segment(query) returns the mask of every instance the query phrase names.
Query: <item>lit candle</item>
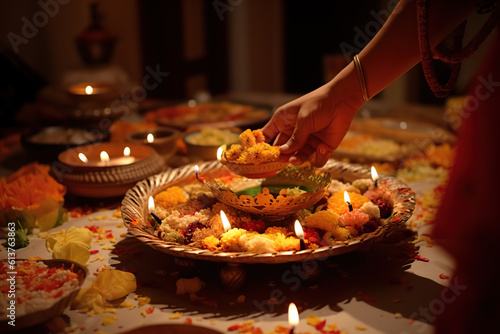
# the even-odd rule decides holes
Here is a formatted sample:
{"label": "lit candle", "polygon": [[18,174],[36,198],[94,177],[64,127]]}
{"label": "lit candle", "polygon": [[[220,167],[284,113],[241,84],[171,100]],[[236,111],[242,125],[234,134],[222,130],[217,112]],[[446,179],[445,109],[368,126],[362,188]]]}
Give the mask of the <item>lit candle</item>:
{"label": "lit candle", "polygon": [[374,166],[372,166],[371,169],[371,176],[374,183],[375,187],[378,187],[378,183],[379,177],[377,172]]}
{"label": "lit candle", "polygon": [[160,218],[154,213],[155,207],[155,205],[154,200],[152,196],[150,196],[148,202],[148,210],[153,218],[154,218],[155,222],[154,221],[155,225],[156,225],[160,226],[162,222]]}
{"label": "lit candle", "polygon": [[195,168],[195,174],[198,181],[203,182],[204,182],[204,177],[199,176],[199,169],[198,165],[195,165],[194,170]]}
{"label": "lit candle", "polygon": [[220,163],[222,157],[223,151],[224,153],[225,147],[227,145],[222,145],[224,146],[220,146],[217,151],[217,159]]}
{"label": "lit candle", "polygon": [[[100,154],[100,161],[95,164],[94,162],[94,165],[101,166],[112,166],[127,165],[135,162],[135,157],[130,156],[131,152],[129,147],[125,147],[124,151],[124,155],[123,157],[115,158],[110,158],[108,153],[105,151],[101,151]],[[83,153],[79,153],[79,157],[83,162],[87,163],[88,161],[84,154]]]}
{"label": "lit candle", "polygon": [[100,153],[100,157],[101,163],[105,165],[105,166],[108,165],[110,158],[109,160],[109,156],[107,152],[105,151],[101,151]]}
{"label": "lit candle", "polygon": [[123,154],[124,156],[120,158],[111,159],[111,161],[113,165],[123,165],[130,164],[135,162],[135,158],[131,156],[131,150],[128,146],[124,148]]}
{"label": "lit candle", "polygon": [[299,317],[298,310],[295,304],[294,303],[290,303],[289,305],[288,314],[288,319],[290,327],[290,334],[293,334],[295,329],[295,327],[299,325]]}
{"label": "lit candle", "polygon": [[305,249],[304,234],[302,227],[299,221],[297,219],[295,222],[294,228],[296,236],[299,238],[300,242],[300,250],[304,250]]}
{"label": "lit candle", "polygon": [[349,211],[352,212],[353,210],[353,206],[352,206],[350,198],[347,191],[344,191],[344,199],[349,208]]}
{"label": "lit candle", "polygon": [[228,221],[227,217],[223,211],[221,209],[220,214],[221,218],[225,233],[231,229],[231,226],[229,220]]}
{"label": "lit candle", "polygon": [[150,132],[147,136],[147,142],[149,143],[153,143],[154,141],[154,135],[151,133]]}
{"label": "lit candle", "polygon": [[109,93],[113,90],[113,85],[106,83],[79,83],[81,84],[76,84],[68,87],[67,90],[68,93],[73,96],[94,96]]}
{"label": "lit candle", "polygon": [[88,163],[88,160],[86,156],[84,155],[86,154],[80,153],[79,152],[78,156],[80,160],[86,164]]}

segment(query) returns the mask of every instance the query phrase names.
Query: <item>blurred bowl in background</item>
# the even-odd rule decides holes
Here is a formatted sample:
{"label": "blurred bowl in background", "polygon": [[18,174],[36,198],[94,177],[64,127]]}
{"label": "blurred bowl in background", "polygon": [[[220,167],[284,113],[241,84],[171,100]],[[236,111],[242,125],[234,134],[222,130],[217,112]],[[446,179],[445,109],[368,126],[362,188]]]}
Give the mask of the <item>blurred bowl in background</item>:
{"label": "blurred bowl in background", "polygon": [[183,141],[186,145],[188,157],[193,161],[205,160],[203,161],[217,160],[217,150],[222,145],[229,145],[238,143],[240,133],[234,131],[209,128],[204,128],[198,131],[191,132],[183,136]]}
{"label": "blurred bowl in background", "polygon": [[130,143],[144,144],[149,146],[153,148],[164,160],[167,160],[174,155],[177,151],[177,141],[180,136],[181,132],[177,129],[166,127],[159,127],[157,128],[147,129],[131,133],[126,136],[126,141]]}
{"label": "blurred bowl in background", "polygon": [[33,130],[21,136],[21,143],[26,152],[40,162],[51,162],[57,159],[58,154],[70,148],[79,146],[108,141],[111,133],[107,130],[76,128],[69,128],[61,126],[52,126]]}

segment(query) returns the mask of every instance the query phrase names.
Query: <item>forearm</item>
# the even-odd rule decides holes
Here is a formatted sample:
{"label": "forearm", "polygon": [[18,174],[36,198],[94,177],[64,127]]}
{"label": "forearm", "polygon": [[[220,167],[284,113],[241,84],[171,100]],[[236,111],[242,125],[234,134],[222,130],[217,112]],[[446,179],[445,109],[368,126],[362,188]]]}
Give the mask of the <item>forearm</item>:
{"label": "forearm", "polygon": [[[417,0],[401,0],[387,21],[378,33],[362,51],[359,56],[364,72],[369,97],[372,97],[414,66],[421,60],[418,41],[417,8]],[[434,47],[447,36],[474,11],[473,1],[442,1],[431,1],[429,8],[428,26],[430,44]]]}

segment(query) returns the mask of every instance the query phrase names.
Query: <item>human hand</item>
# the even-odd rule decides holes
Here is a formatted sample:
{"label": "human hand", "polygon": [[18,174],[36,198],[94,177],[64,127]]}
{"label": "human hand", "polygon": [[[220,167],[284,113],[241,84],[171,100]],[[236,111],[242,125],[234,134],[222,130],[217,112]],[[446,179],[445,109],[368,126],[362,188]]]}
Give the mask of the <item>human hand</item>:
{"label": "human hand", "polygon": [[347,132],[353,118],[364,102],[358,94],[351,92],[344,92],[345,88],[341,86],[339,81],[334,79],[323,86],[305,95],[278,108],[270,120],[261,130],[267,139],[275,138],[274,144],[280,145],[280,160],[286,160],[295,165],[299,165],[308,159],[314,167],[322,167],[330,157],[332,153],[338,146]]}

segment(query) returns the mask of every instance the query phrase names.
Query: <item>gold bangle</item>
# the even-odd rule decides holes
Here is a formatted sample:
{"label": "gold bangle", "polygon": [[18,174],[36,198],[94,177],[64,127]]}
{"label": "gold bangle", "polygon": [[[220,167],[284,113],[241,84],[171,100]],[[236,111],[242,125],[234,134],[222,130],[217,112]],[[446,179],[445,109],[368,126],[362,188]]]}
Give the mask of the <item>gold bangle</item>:
{"label": "gold bangle", "polygon": [[364,101],[368,101],[369,99],[367,91],[366,81],[365,80],[363,71],[361,65],[358,55],[357,53],[354,57],[354,63],[357,70],[360,81],[362,94],[363,96]]}

